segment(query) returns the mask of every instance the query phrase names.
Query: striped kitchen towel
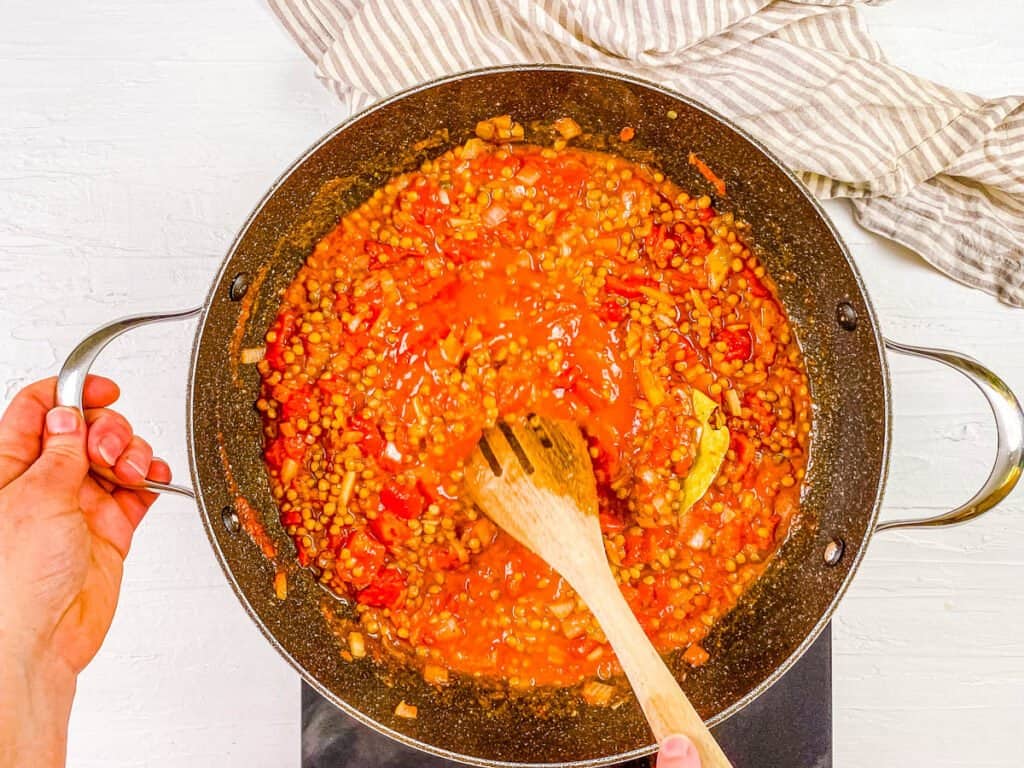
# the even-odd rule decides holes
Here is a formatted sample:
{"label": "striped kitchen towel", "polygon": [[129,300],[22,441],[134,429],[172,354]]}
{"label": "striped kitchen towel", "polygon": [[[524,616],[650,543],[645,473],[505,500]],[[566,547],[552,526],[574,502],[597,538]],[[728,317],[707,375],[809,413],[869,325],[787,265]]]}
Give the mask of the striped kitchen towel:
{"label": "striped kitchen towel", "polygon": [[633,73],[687,94],[728,116],[774,150],[821,198],[848,197],[862,226],[908,246],[951,277],[989,292],[1010,305],[1024,306],[1024,97],[985,99],[944,87],[892,67],[865,29],[857,6],[871,0],[488,0],[269,0],[274,11],[316,66],[317,74],[352,112],[394,92],[440,76],[489,65],[547,62],[596,66]]}

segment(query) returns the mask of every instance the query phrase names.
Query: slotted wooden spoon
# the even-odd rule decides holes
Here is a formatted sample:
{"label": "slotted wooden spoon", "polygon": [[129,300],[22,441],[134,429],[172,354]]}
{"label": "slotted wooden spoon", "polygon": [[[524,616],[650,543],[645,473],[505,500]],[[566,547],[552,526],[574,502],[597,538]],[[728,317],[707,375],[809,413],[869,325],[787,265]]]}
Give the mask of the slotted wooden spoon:
{"label": "slotted wooden spoon", "polygon": [[479,507],[499,526],[550,564],[577,592],[595,616],[615,652],[658,742],[675,733],[686,734],[698,748],[703,768],[729,768],[731,764],[649,640],[620,591],[607,561],[598,519],[596,483],[586,442],[577,425],[532,417],[514,424],[500,423],[484,435],[468,463],[466,474],[467,489]]}

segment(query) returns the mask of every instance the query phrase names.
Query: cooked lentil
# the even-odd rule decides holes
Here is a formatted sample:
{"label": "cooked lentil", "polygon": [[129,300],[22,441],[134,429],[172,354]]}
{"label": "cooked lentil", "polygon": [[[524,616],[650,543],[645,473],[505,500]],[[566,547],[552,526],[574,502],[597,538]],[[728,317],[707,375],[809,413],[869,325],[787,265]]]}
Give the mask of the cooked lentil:
{"label": "cooked lentil", "polygon": [[[579,421],[590,441],[601,500],[600,518],[609,560],[625,597],[659,650],[686,649],[685,660],[697,666],[709,658],[700,644],[715,621],[732,608],[785,536],[798,506],[810,428],[810,400],[801,354],[769,277],[747,244],[744,228],[729,214],[716,212],[707,196],[690,196],[656,170],[609,155],[564,147],[580,130],[570,118],[558,123],[558,149],[521,144],[523,129],[506,116],[478,125],[479,137],[387,183],[320,241],[285,292],[259,365],[270,485],[301,565],[311,567],[324,586],[357,605],[363,631],[349,634],[351,657],[360,658],[371,640],[383,640],[417,662],[430,682],[445,684],[449,671],[504,680],[513,687],[563,686],[619,674],[614,656],[586,607],[549,567],[502,532],[460,497],[462,466],[484,429],[499,420],[534,413]],[[694,462],[700,436],[690,394],[696,387],[720,405],[713,417],[730,428],[730,447],[717,477],[704,497],[681,515],[686,473]],[[592,685],[587,696],[598,704],[610,696]]]}

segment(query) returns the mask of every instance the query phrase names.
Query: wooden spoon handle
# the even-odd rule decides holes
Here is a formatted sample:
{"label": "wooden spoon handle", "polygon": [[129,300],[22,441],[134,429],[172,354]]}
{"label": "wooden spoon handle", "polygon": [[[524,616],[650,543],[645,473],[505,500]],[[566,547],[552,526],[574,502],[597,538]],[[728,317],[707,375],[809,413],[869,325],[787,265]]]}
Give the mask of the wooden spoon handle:
{"label": "wooden spoon handle", "polygon": [[[731,768],[730,762],[652,644],[622,595],[606,565],[602,564],[600,571],[595,570],[583,591],[577,589],[595,616],[615,652],[659,744],[672,734],[684,734],[694,742],[701,758],[702,768]],[[611,584],[596,584],[592,580],[606,578]]]}

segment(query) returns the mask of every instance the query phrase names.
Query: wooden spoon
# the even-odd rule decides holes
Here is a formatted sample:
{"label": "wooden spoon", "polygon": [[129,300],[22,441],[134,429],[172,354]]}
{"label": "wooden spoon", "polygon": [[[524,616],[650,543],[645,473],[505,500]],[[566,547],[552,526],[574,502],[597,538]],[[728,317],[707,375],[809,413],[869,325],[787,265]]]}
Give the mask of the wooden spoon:
{"label": "wooden spoon", "polygon": [[477,504],[495,523],[549,563],[573,587],[594,614],[618,658],[658,743],[673,734],[685,734],[696,744],[704,768],[725,768],[731,765],[631,611],[608,566],[598,519],[596,484],[586,442],[577,425],[533,417],[515,424],[500,423],[485,433],[466,468],[467,489]]}

